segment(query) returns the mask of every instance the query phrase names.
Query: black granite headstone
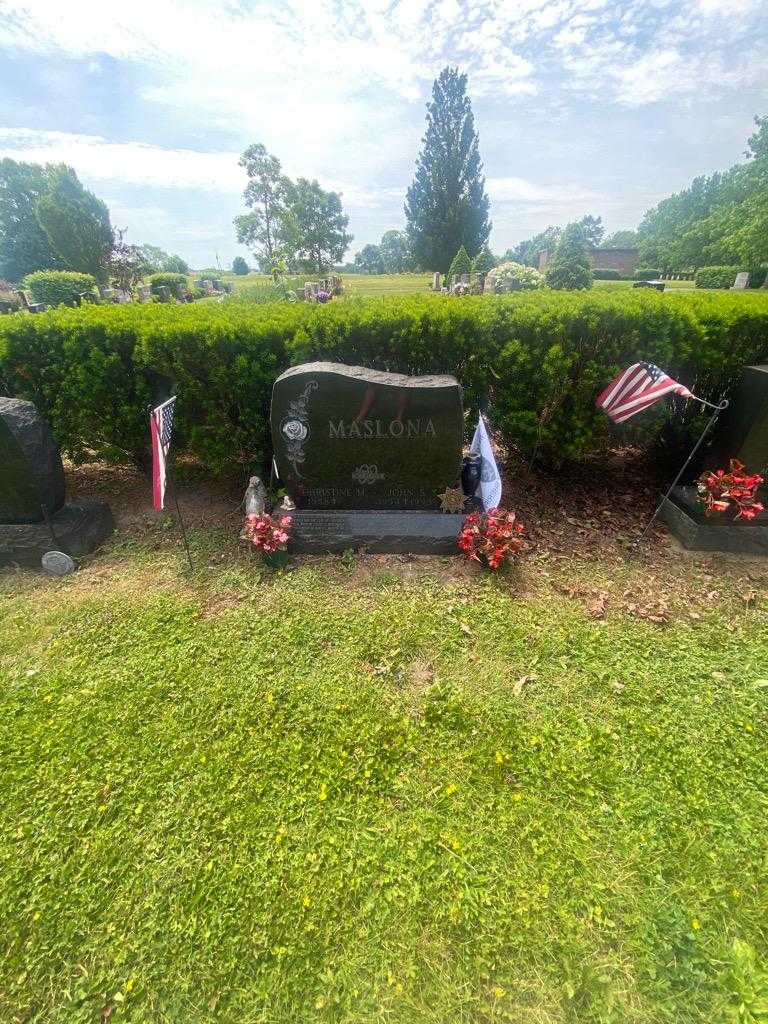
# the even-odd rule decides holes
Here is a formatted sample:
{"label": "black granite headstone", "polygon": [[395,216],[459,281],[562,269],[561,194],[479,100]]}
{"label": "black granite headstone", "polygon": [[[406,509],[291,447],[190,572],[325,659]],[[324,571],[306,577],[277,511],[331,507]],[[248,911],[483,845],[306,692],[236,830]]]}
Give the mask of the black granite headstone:
{"label": "black granite headstone", "polygon": [[709,462],[713,468],[727,468],[731,458],[735,458],[744,463],[749,472],[768,476],[768,365],[745,366],[741,382],[732,397],[728,409],[721,419]]}
{"label": "black granite headstone", "polygon": [[[65,506],[65,489],[63,465],[51,431],[32,403],[17,399],[0,398],[0,565],[40,566],[42,559],[55,550],[76,558],[93,551],[114,529],[109,507],[97,501]],[[53,564],[60,564],[64,559],[57,559]],[[50,564],[44,563],[51,572]]]}
{"label": "black granite headstone", "polygon": [[30,523],[44,521],[41,504],[49,515],[53,515],[64,506],[64,472],[58,449],[48,426],[32,403],[16,399],[0,398],[0,523]]}
{"label": "black granite headstone", "polygon": [[[742,379],[731,399],[729,407],[720,420],[714,440],[704,463],[710,469],[728,469],[730,459],[736,459],[744,463],[749,473],[758,473],[768,479],[768,365],[757,365],[744,367]],[[731,513],[706,517],[694,486],[677,486],[662,507],[662,516],[685,547],[693,549],[768,555],[768,512],[759,513],[753,521],[735,520]],[[764,484],[756,496],[763,504],[767,504],[768,487]]]}
{"label": "black granite headstone", "polygon": [[278,378],[273,389],[271,416],[273,447],[280,480],[299,509],[436,510],[440,505],[438,494],[456,485],[460,477],[463,425],[461,387],[451,376],[410,377],[328,362],[315,362],[292,367]]}

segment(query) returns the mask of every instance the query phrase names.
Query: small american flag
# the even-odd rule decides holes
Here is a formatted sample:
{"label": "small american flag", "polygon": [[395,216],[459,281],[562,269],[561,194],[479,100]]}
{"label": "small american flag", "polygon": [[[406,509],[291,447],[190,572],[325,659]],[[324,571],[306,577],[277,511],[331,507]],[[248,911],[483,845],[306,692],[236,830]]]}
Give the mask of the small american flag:
{"label": "small american flag", "polygon": [[158,511],[163,509],[165,500],[167,459],[171,441],[176,397],[174,396],[151,411],[150,416],[150,427],[152,447],[152,464],[153,508]]}
{"label": "small american flag", "polygon": [[665,395],[673,393],[686,398],[695,398],[688,388],[676,381],[654,364],[647,362],[640,362],[632,365],[621,373],[601,392],[596,401],[597,407],[602,409],[615,423],[621,423],[647,408]]}

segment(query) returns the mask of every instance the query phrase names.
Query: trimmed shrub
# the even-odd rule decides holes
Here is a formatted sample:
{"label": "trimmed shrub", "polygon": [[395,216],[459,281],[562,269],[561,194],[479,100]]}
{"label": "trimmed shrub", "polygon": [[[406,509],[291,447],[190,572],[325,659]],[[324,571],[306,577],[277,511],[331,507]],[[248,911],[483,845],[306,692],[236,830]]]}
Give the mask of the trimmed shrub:
{"label": "trimmed shrub", "polygon": [[448,272],[448,283],[451,283],[454,276],[470,275],[472,271],[472,262],[464,246],[462,245],[453,259]]}
{"label": "trimmed shrub", "polygon": [[63,304],[76,305],[80,294],[93,291],[96,285],[96,279],[89,274],[70,271],[40,270],[25,276],[23,283],[24,287],[29,289],[35,302],[56,306]]}
{"label": "trimmed shrub", "polygon": [[239,276],[243,276],[249,274],[249,267],[245,259],[241,256],[236,256],[232,263],[232,269],[233,273]]}
{"label": "trimmed shrub", "polygon": [[633,275],[634,280],[638,281],[647,280],[657,280],[661,278],[662,274],[662,270],[643,267],[636,270]]}
{"label": "trimmed shrub", "polygon": [[492,270],[496,264],[494,258],[489,249],[486,243],[478,252],[472,262],[472,271],[476,274],[482,275],[486,274]]}
{"label": "trimmed shrub", "polygon": [[179,285],[188,290],[188,280],[186,275],[181,273],[167,272],[159,272],[149,276],[148,280],[152,294],[158,296],[162,294],[159,289],[164,286],[169,289],[171,296],[176,297],[178,293]]}
{"label": "trimmed shrub", "polygon": [[147,463],[149,435],[145,418],[153,373],[169,375],[178,395],[174,447],[191,453],[212,469],[268,466],[270,453],[269,410],[273,381],[289,365],[318,358],[411,374],[453,373],[461,382],[471,425],[480,402],[489,400],[489,416],[507,446],[530,451],[538,440],[540,456],[554,462],[583,457],[616,438],[650,439],[669,418],[669,402],[660,403],[630,426],[616,427],[594,406],[595,396],[620,369],[642,358],[657,363],[705,399],[718,400],[740,376],[742,366],[768,359],[768,293],[663,295],[641,291],[560,293],[543,290],[505,296],[466,297],[461,303],[447,303],[442,296],[408,296],[319,305],[313,303],[90,306],[0,319],[0,392],[33,400],[50,422],[63,449],[76,460],[99,457]]}
{"label": "trimmed shrub", "polygon": [[594,280],[621,280],[621,273],[615,269],[593,269],[593,276]]}
{"label": "trimmed shrub", "polygon": [[701,267],[696,272],[694,280],[696,288],[711,289],[730,289],[733,285],[737,274],[742,271],[742,267],[722,265],[718,266]]}
{"label": "trimmed shrub", "polygon": [[511,261],[502,264],[491,271],[489,277],[492,283],[494,292],[499,293],[514,291],[534,290],[544,286],[544,276],[535,268]]}

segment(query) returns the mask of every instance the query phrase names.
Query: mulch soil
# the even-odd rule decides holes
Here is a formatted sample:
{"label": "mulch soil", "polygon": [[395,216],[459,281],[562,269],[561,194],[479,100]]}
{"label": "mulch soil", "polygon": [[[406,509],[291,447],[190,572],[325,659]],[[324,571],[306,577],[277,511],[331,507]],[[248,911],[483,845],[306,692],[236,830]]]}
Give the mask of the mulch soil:
{"label": "mulch soil", "polygon": [[[522,597],[548,587],[581,603],[589,616],[599,619],[615,609],[658,624],[683,614],[694,618],[723,602],[726,591],[751,605],[768,591],[768,559],[685,551],[658,520],[629,561],[629,549],[645,528],[658,502],[663,483],[646,452],[629,446],[601,454],[599,459],[555,470],[535,466],[531,470],[515,452],[503,458],[504,506],[515,510],[526,527],[525,571],[518,575],[516,586]],[[152,548],[182,547],[178,529],[173,528],[174,503],[169,500],[166,514],[152,511],[150,483],[136,468],[92,463],[67,467],[68,500],[99,499],[109,502],[116,520],[115,541],[96,558],[119,557],[121,545],[135,543]],[[192,463],[180,464],[178,495],[189,532],[216,531],[221,547],[205,555],[210,566],[244,554],[239,538],[245,477],[214,478]],[[456,557],[360,554],[344,563],[339,555],[296,557],[293,565],[322,564],[326,573],[337,574],[346,586],[384,572],[407,580],[429,575],[448,581],[469,581],[482,570]]]}

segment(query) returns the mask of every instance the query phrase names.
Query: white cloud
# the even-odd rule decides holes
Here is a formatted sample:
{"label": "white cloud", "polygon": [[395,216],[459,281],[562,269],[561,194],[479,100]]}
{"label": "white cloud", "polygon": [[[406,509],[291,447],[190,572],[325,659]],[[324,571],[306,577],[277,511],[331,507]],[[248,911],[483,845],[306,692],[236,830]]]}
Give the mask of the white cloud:
{"label": "white cloud", "polygon": [[99,181],[120,181],[134,185],[157,187],[196,188],[228,192],[242,190],[245,182],[244,172],[238,166],[239,154],[224,152],[212,153],[181,149],[167,149],[138,142],[115,143],[98,136],[26,129],[0,129],[0,155],[35,162],[63,162],[72,166],[87,179]]}

